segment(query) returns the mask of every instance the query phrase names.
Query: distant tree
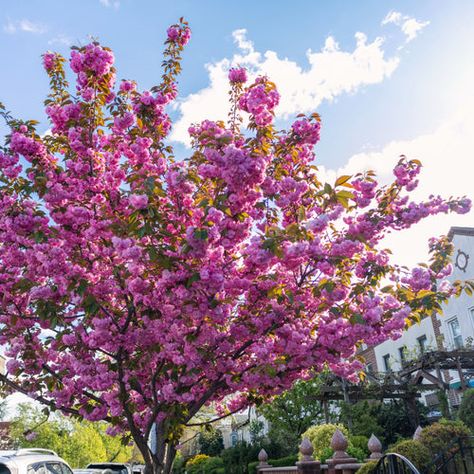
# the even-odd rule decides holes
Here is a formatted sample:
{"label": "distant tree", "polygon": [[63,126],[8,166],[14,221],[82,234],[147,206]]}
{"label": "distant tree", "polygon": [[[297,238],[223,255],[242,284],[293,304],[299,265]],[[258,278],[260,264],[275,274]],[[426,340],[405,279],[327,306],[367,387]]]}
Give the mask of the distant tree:
{"label": "distant tree", "polygon": [[[371,401],[362,401],[350,404],[342,403],[339,417],[340,421],[347,426],[349,417],[350,417],[352,426],[351,430],[354,435],[362,435],[369,437],[374,433],[386,446],[396,442],[402,438],[410,438],[413,434],[413,426],[406,406],[402,401],[392,400],[387,402]],[[417,408],[422,425],[426,424],[426,414],[427,410],[425,406],[417,401]]]}
{"label": "distant tree", "polygon": [[202,431],[199,435],[198,438],[200,450],[200,453],[205,454],[209,456],[219,456],[224,447],[223,439],[221,431],[208,426],[207,429]]}
{"label": "distant tree", "polygon": [[104,462],[108,461],[125,462],[129,461],[132,456],[133,446],[123,446],[121,437],[113,437],[106,434],[106,425],[102,423],[96,423],[69,419],[57,414],[50,416],[40,409],[29,404],[21,404],[18,409],[18,413],[12,423],[11,434],[15,444],[19,447],[46,447],[55,451],[74,467],[83,467],[92,461]]}
{"label": "distant tree", "polygon": [[[107,452],[101,437],[97,430],[93,427],[91,423],[80,423],[76,421],[72,424],[70,432],[65,432],[61,433],[61,446],[58,452],[70,463],[72,467],[85,467],[88,463],[96,461],[108,461]],[[40,445],[37,440],[37,446]]]}
{"label": "distant tree", "polygon": [[288,454],[295,452],[301,440],[301,435],[311,426],[317,424],[322,421],[322,403],[314,397],[318,392],[320,386],[323,382],[323,375],[308,381],[299,381],[295,383],[291,389],[276,397],[269,403],[260,406],[258,409],[270,423],[269,437],[280,444],[286,446],[286,450]]}
{"label": "distant tree", "polygon": [[374,402],[363,401],[356,403],[340,403],[341,408],[339,417],[341,422],[346,426],[351,426],[351,430],[353,434],[369,437],[374,434],[379,438],[383,437],[384,433],[384,429],[379,425],[377,418],[377,414],[382,408],[380,402]]}

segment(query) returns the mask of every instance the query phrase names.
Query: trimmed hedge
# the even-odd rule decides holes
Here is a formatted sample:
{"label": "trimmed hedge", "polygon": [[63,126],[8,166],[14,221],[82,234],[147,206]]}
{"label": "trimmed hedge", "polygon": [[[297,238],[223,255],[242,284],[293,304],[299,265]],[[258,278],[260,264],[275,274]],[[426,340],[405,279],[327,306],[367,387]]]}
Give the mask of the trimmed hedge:
{"label": "trimmed hedge", "polygon": [[[298,455],[292,455],[294,456],[289,456],[277,459],[270,459],[267,461],[270,466],[275,467],[283,467],[294,466],[298,459]],[[260,462],[256,461],[248,464],[248,474],[254,474],[257,472],[256,469],[259,463]]]}
{"label": "trimmed hedge", "polygon": [[456,438],[470,436],[471,432],[467,426],[462,421],[454,421],[442,419],[440,421],[424,428],[423,429],[420,436],[420,442],[427,447],[433,457],[444,451]]}
{"label": "trimmed hedge", "polygon": [[341,424],[322,424],[310,427],[302,436],[302,438],[308,438],[312,443],[314,450],[313,455],[315,459],[321,459],[327,452],[327,448],[330,448],[330,444],[332,437],[338,428],[349,441],[349,433],[346,427]]}
{"label": "trimmed hedge", "polygon": [[396,443],[391,447],[389,448],[387,452],[391,452],[399,454],[405,457],[414,464],[415,467],[422,472],[424,471],[430,462],[432,457],[428,448],[424,446],[422,442],[415,440],[410,439],[408,440],[403,440]]}

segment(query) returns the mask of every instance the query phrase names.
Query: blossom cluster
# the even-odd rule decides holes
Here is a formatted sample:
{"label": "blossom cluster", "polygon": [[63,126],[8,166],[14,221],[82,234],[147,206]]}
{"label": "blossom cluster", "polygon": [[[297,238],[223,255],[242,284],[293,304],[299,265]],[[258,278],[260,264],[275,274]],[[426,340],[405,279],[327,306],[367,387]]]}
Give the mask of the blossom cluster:
{"label": "blossom cluster", "polygon": [[242,84],[246,82],[247,82],[247,72],[245,68],[231,68],[229,71],[228,77],[231,84],[235,83]]}
{"label": "blossom cluster", "polygon": [[272,83],[269,82],[266,77],[260,77],[256,79],[255,84],[246,91],[240,98],[239,103],[239,107],[253,116],[255,122],[258,126],[263,127],[269,125],[273,119],[273,109],[278,105],[280,97],[278,92]]}

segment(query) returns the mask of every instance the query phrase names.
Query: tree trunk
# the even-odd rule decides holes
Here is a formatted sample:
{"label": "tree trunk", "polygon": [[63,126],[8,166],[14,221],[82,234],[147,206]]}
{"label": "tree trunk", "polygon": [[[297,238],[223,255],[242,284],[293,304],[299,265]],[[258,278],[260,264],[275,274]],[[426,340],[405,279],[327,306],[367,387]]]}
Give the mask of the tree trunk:
{"label": "tree trunk", "polygon": [[143,456],[145,464],[144,474],[171,474],[173,463],[177,453],[175,444],[171,443],[167,440],[162,428],[159,426],[155,426],[156,434],[156,441],[155,452],[153,452],[146,439],[142,436],[138,439],[134,439],[138,448]]}

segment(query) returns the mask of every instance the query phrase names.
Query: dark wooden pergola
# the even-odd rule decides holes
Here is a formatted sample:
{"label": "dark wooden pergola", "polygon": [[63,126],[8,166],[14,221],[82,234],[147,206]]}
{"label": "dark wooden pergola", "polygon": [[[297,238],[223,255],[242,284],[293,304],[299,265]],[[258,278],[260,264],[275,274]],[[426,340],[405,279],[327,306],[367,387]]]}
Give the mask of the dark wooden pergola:
{"label": "dark wooden pergola", "polygon": [[329,418],[329,408],[328,404],[330,401],[343,400],[348,403],[367,400],[401,399],[405,401],[414,429],[419,425],[419,415],[416,405],[416,399],[421,396],[421,392],[428,391],[449,390],[450,386],[443,376],[443,371],[454,370],[459,374],[460,384],[460,390],[463,391],[469,387],[468,379],[471,375],[474,379],[474,349],[459,349],[452,351],[432,351],[422,354],[419,358],[405,363],[400,371],[380,373],[367,373],[365,379],[356,384],[351,383],[334,375],[328,376],[324,384],[318,388],[318,393],[313,394],[313,399],[322,401],[327,422]]}

